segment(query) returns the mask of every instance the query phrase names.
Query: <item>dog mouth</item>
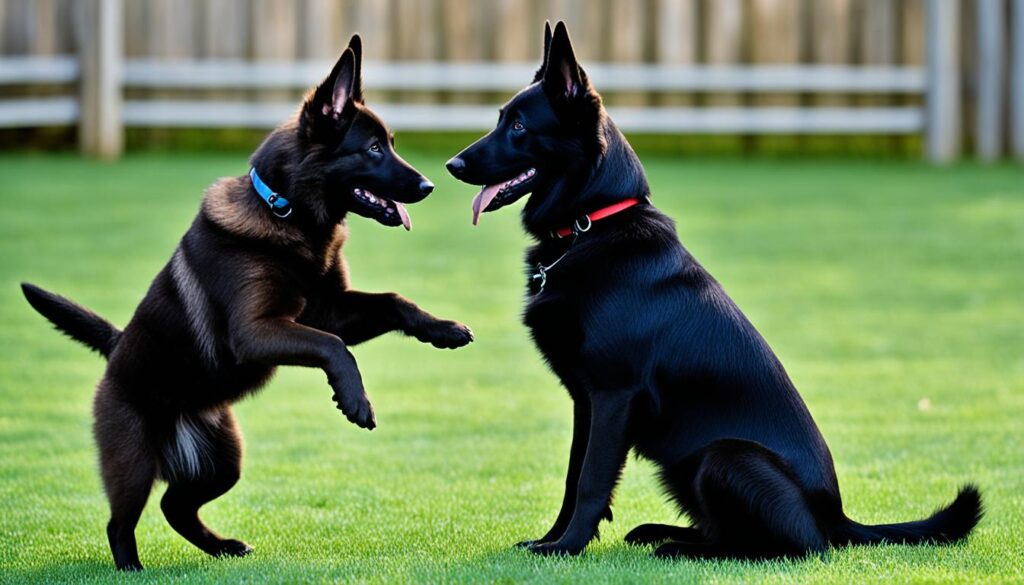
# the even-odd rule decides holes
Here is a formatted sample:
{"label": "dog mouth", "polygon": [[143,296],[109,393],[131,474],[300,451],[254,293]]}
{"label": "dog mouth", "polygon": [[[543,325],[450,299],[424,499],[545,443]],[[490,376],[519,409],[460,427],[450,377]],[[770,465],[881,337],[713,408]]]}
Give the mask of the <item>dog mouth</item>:
{"label": "dog mouth", "polygon": [[532,181],[536,174],[535,168],[530,168],[515,177],[502,183],[484,186],[474,198],[472,203],[473,213],[473,225],[478,225],[480,215],[484,212],[496,210],[516,200],[529,191],[525,187]]}
{"label": "dog mouth", "polygon": [[357,204],[353,210],[357,214],[373,219],[384,225],[391,226],[402,225],[407,231],[411,229],[411,219],[404,205],[400,202],[376,195],[363,188],[355,188],[352,192]]}

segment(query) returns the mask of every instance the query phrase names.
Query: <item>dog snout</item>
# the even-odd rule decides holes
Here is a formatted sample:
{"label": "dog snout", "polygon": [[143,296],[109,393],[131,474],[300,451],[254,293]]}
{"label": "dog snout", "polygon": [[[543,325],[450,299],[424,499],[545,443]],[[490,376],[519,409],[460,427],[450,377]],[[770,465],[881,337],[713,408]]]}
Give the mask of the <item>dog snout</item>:
{"label": "dog snout", "polygon": [[423,178],[419,184],[419,188],[421,195],[426,196],[432,192],[434,188],[434,184],[427,179]]}
{"label": "dog snout", "polygon": [[466,168],[466,162],[461,158],[457,156],[449,160],[446,164],[447,169],[455,178],[461,178]]}

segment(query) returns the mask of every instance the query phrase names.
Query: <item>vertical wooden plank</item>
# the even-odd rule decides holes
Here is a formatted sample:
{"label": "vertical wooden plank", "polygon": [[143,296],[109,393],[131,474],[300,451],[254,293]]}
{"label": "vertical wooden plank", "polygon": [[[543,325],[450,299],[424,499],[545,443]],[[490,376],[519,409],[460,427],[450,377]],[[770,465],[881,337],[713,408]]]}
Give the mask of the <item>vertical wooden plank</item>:
{"label": "vertical wooden plank", "polygon": [[[645,61],[645,53],[647,22],[647,11],[642,8],[641,2],[611,2],[609,16],[609,20],[615,24],[609,29],[610,61],[620,63],[639,63]],[[614,105],[628,105],[639,106],[647,103],[647,96],[640,91],[615,95],[610,102]]]}
{"label": "vertical wooden plank", "polygon": [[146,33],[149,40],[150,56],[168,59],[186,59],[194,57],[198,46],[195,23],[195,0],[149,0]]}
{"label": "vertical wooden plank", "polygon": [[342,32],[341,4],[336,0],[302,0],[301,9],[301,18],[299,40],[299,54],[303,59],[326,60],[336,59],[344,47],[349,37]]}
{"label": "vertical wooden plank", "polygon": [[[752,18],[751,37],[751,59],[754,64],[773,65],[791,65],[801,63],[801,6],[799,0],[752,0],[751,13]],[[760,151],[795,150],[800,148],[802,138],[789,136],[783,137],[762,135],[747,141],[746,148],[756,145]],[[754,98],[754,103],[761,106],[800,106],[800,97],[794,94],[773,93],[769,95],[759,95]]]}
{"label": "vertical wooden plank", "polygon": [[959,125],[961,132],[960,139],[961,151],[969,144],[976,145],[976,124],[978,71],[977,67],[978,53],[978,42],[976,33],[977,21],[977,14],[976,5],[978,0],[961,0],[958,18],[958,27],[959,41],[958,60],[960,84]]}
{"label": "vertical wooden plank", "polygon": [[[855,4],[858,22],[857,33],[854,39],[858,61],[865,66],[893,66],[899,62],[899,9],[900,5],[896,2],[888,0],[870,0]],[[904,96],[881,95],[857,96],[855,103],[867,107],[883,107],[906,103],[908,98]],[[905,152],[907,143],[913,140],[903,136],[888,136],[875,142],[881,148],[885,148],[894,153]],[[911,96],[912,105],[920,105],[921,101],[919,96]],[[916,152],[916,144],[910,148]]]}
{"label": "vertical wooden plank", "polygon": [[202,8],[203,20],[205,24],[203,28],[203,57],[214,59],[246,59],[250,52],[250,42],[249,31],[251,18],[248,8],[249,0],[206,0]]}
{"label": "vertical wooden plank", "polygon": [[[481,32],[483,25],[483,12],[481,3],[474,0],[443,0],[442,11],[442,30],[443,59],[448,62],[468,62],[484,60],[483,39]],[[463,103],[485,103],[483,94],[476,93],[461,92],[457,100]],[[444,101],[453,101],[451,94],[444,96]]]}
{"label": "vertical wooden plank", "polygon": [[537,33],[529,34],[527,30],[531,21],[530,4],[524,0],[498,0],[494,5],[493,36],[495,58],[500,61],[511,61],[524,62],[529,60],[531,56],[538,51],[533,47],[536,43]]}
{"label": "vertical wooden plank", "polygon": [[752,61],[757,64],[795,64],[799,62],[800,54],[800,4],[798,0],[752,0]]}
{"label": "vertical wooden plank", "polygon": [[57,36],[58,32],[57,23],[58,0],[35,0],[35,30],[33,34],[31,53],[38,55],[52,55],[57,52],[58,42]]}
{"label": "vertical wooden plank", "polygon": [[609,0],[547,0],[540,5],[540,12],[535,21],[535,28],[531,33],[536,47],[535,54],[539,58],[543,49],[542,43],[535,39],[542,39],[543,22],[548,19],[553,26],[560,20],[565,22],[569,30],[578,58],[593,62],[605,59],[607,52],[607,38],[604,33],[603,24],[610,10]]}
{"label": "vertical wooden plank", "polygon": [[347,19],[355,24],[354,32],[362,33],[365,60],[387,60],[392,54],[392,48],[395,42],[394,31],[391,27],[392,1],[388,0],[377,0],[368,2],[359,1],[350,3],[351,13]]}
{"label": "vertical wooden plank", "polygon": [[25,55],[30,53],[34,42],[36,13],[32,0],[6,0],[3,34],[0,45],[0,51],[7,55]]}
{"label": "vertical wooden plank", "polygon": [[1002,0],[976,0],[977,84],[975,131],[975,148],[977,157],[983,161],[990,162],[998,159],[1001,154],[1003,121],[1002,117],[1003,111],[1004,32],[1003,21],[1005,6]]}
{"label": "vertical wooden plank", "polygon": [[297,0],[252,0],[252,30],[254,34],[254,41],[252,45],[252,55],[255,60],[263,60],[274,61],[291,60],[296,57],[298,48],[297,34],[298,22],[298,9]]}
{"label": "vertical wooden plank", "polygon": [[693,65],[697,60],[698,29],[697,24],[697,0],[658,0],[656,7],[656,17],[652,27],[656,35],[655,60],[660,63],[680,65]]}
{"label": "vertical wooden plank", "polygon": [[121,119],[121,108],[122,96],[120,82],[122,65],[123,13],[122,0],[79,0],[81,31],[81,43],[80,60],[82,76],[81,82],[80,119],[79,137],[81,150],[88,155],[112,160],[120,155],[123,147],[123,131]]}
{"label": "vertical wooden plank", "polygon": [[[654,50],[654,60],[659,63],[674,65],[695,65],[698,57],[698,13],[696,0],[658,0],[655,9],[655,21],[652,27],[656,35],[656,44]],[[665,105],[692,105],[694,101],[691,95],[664,95],[658,96],[658,103]]]}
{"label": "vertical wooden plank", "polygon": [[149,3],[128,1],[124,5],[124,12],[123,16],[125,25],[124,54],[126,58],[147,57],[150,53],[150,42],[148,32],[148,22]]}
{"label": "vertical wooden plank", "polygon": [[[196,0],[148,0],[144,2],[136,2],[132,0],[123,0],[129,4],[145,4],[143,36],[141,40],[146,46],[145,56],[150,58],[172,60],[188,60],[197,57],[202,48],[199,42],[200,35],[196,29]],[[133,140],[137,137],[149,145],[169,145],[178,133],[176,130],[161,128],[146,128],[131,134]],[[147,89],[139,93],[143,96],[152,99],[160,99],[178,97],[177,91],[156,89]]]}
{"label": "vertical wooden plank", "polygon": [[[434,23],[438,21],[438,4],[433,0],[397,0],[394,27],[394,40],[396,51],[395,56],[400,61],[433,61],[437,59],[439,46],[435,33],[438,27]],[[436,103],[439,99],[436,91],[418,91],[416,92],[398,92],[403,102]]]}
{"label": "vertical wooden plank", "polygon": [[477,33],[482,26],[482,4],[474,0],[444,0],[443,6],[444,50],[445,59],[449,61],[462,62],[483,60],[484,56],[482,37]]}
{"label": "vertical wooden plank", "polygon": [[[744,50],[744,8],[742,0],[705,0],[704,11],[707,20],[706,33],[703,37],[704,52],[708,65],[730,66],[737,65],[742,61]],[[740,96],[723,94],[708,94],[706,102],[711,105],[724,106],[735,106],[741,102]]]}
{"label": "vertical wooden plank", "polygon": [[926,154],[929,161],[936,164],[953,162],[959,157],[961,135],[960,128],[959,21],[959,3],[945,0],[927,0],[925,7],[927,28],[926,38],[928,79],[927,102],[927,125]]}
{"label": "vertical wooden plank", "polygon": [[[297,33],[298,23],[298,7],[297,0],[253,0],[251,21],[253,40],[251,44],[252,58],[256,61],[288,61],[296,58],[298,47]],[[296,99],[300,92],[293,90],[263,90],[258,93],[259,99],[272,102],[291,101]]]}
{"label": "vertical wooden plank", "polygon": [[[852,0],[816,0],[810,4],[810,59],[814,64],[825,65],[851,65],[852,50],[851,38],[852,12]],[[814,103],[818,105],[838,106],[848,104],[848,99],[844,96],[832,94],[815,96]]]}
{"label": "vertical wooden plank", "polygon": [[392,40],[396,47],[396,56],[401,60],[432,60],[436,58],[439,44],[436,38],[437,3],[433,0],[397,0],[395,19],[396,30]]}
{"label": "vertical wooden plank", "polygon": [[860,38],[860,59],[863,64],[878,66],[895,64],[897,55],[897,4],[891,1],[870,0],[863,4],[861,13],[863,21]]}
{"label": "vertical wooden plank", "polygon": [[900,4],[902,11],[901,42],[901,57],[900,62],[906,65],[925,65],[925,49],[926,45],[925,34],[925,13],[924,0],[904,0]]}
{"label": "vertical wooden plank", "polygon": [[1019,162],[1024,163],[1024,0],[1012,0],[1011,21],[1011,84],[1010,95],[1012,126],[1011,130],[1012,134],[1011,141],[1014,157]]}
{"label": "vertical wooden plank", "polygon": [[55,52],[58,54],[67,55],[76,54],[78,49],[77,38],[77,32],[75,12],[76,12],[75,0],[58,0],[56,8],[55,19],[56,43]]}

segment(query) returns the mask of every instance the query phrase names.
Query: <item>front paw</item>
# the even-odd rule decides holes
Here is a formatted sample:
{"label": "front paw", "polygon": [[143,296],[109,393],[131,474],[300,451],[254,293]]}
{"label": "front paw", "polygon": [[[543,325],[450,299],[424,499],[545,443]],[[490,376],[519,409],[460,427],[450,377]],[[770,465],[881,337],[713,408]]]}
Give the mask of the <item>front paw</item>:
{"label": "front paw", "polygon": [[219,542],[216,550],[212,554],[219,557],[224,556],[243,557],[253,552],[253,547],[242,541],[231,539],[224,539]]}
{"label": "front paw", "polygon": [[470,328],[458,322],[443,320],[436,320],[415,329],[412,333],[420,342],[429,343],[438,348],[447,349],[454,349],[464,346],[473,341],[474,337]]}
{"label": "front paw", "polygon": [[527,547],[527,550],[535,554],[547,556],[573,556],[581,554],[585,546],[576,545],[559,540],[560,541],[541,543],[535,543]]}
{"label": "front paw", "polygon": [[348,420],[359,427],[371,430],[376,427],[376,422],[374,410],[363,389],[361,381],[357,384],[346,384],[331,380],[331,386],[336,390],[332,398]]}

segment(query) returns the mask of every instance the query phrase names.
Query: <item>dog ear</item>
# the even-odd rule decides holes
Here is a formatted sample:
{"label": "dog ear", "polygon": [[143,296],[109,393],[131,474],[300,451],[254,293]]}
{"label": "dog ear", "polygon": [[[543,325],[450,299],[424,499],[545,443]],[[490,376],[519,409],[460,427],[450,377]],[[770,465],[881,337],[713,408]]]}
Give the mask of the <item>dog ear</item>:
{"label": "dog ear", "polygon": [[588,90],[587,78],[577,62],[565,23],[560,20],[556,25],[549,47],[543,79],[544,88],[549,96],[562,98],[570,101]]}
{"label": "dog ear", "polygon": [[352,99],[359,103],[363,102],[361,75],[362,47],[362,43],[360,35],[356,32],[351,38],[348,45],[348,49],[352,50],[354,57],[354,79],[355,81],[352,95]]}
{"label": "dog ear", "polygon": [[355,55],[351,48],[347,48],[339,60],[339,65],[331,93],[331,99],[330,108],[335,118],[339,118],[350,102],[360,101],[357,96],[361,96],[361,81],[358,77],[358,68]]}
{"label": "dog ear", "polygon": [[544,38],[543,53],[540,67],[535,74],[533,81],[534,84],[543,78],[546,67],[549,52],[552,38],[552,31],[550,21],[546,20],[544,27]]}
{"label": "dog ear", "polygon": [[308,137],[327,136],[346,124],[351,120],[352,116],[346,109],[351,108],[355,97],[361,93],[354,52],[350,48],[346,48],[328,76],[317,86],[304,102],[300,119],[300,130]]}

